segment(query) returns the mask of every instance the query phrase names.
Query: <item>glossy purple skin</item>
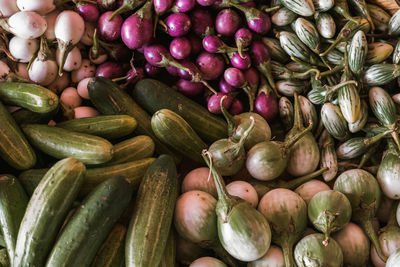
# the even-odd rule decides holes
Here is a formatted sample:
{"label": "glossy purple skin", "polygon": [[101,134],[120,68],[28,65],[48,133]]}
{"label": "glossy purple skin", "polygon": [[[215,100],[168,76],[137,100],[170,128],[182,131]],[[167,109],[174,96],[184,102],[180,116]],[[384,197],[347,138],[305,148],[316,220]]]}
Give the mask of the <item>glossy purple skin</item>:
{"label": "glossy purple skin", "polygon": [[268,49],[262,41],[253,41],[250,47],[250,52],[253,64],[256,66],[261,65],[270,60],[270,55]]}
{"label": "glossy purple skin", "polygon": [[254,68],[249,68],[249,69],[243,72],[244,76],[245,76],[245,80],[249,83],[250,86],[258,86],[259,82],[259,72]]}
{"label": "glossy purple skin", "polygon": [[197,4],[201,5],[202,6],[210,6],[214,4],[215,0],[196,0]]}
{"label": "glossy purple skin", "polygon": [[229,95],[221,93],[217,93],[219,94],[213,94],[208,100],[207,106],[209,111],[212,113],[216,114],[220,114],[222,113],[220,103],[223,96],[227,96],[223,102],[224,108],[228,110],[230,107],[232,103],[233,98]]}
{"label": "glossy purple skin", "polygon": [[231,9],[222,9],[218,14],[216,18],[215,27],[217,32],[220,34],[224,36],[233,36],[239,27],[241,23],[241,20],[239,15],[235,10]]}
{"label": "glossy purple skin", "polygon": [[154,9],[156,13],[160,14],[164,13],[170,9],[172,5],[173,1],[171,0],[154,0],[153,3]]}
{"label": "glossy purple skin", "polygon": [[193,10],[190,15],[192,26],[193,24],[192,30],[194,33],[200,36],[209,35],[207,34],[214,31],[214,21],[212,16],[209,12],[209,11],[205,9],[198,8],[194,10]]}
{"label": "glossy purple skin", "polygon": [[242,52],[242,57],[240,56],[238,52],[234,52],[230,57],[230,61],[233,67],[237,68],[241,70],[246,70],[250,68],[251,66],[251,59],[249,54],[245,52]]}
{"label": "glossy purple skin", "polygon": [[[182,60],[184,61],[180,61],[180,65],[181,63],[182,65],[190,70],[195,73],[195,72],[199,72],[199,71],[195,64],[191,61],[187,60]],[[177,73],[178,71],[178,76],[183,79],[190,81],[193,79],[192,74],[182,69],[179,69],[178,67]]]}
{"label": "glossy purple skin", "polygon": [[197,57],[196,62],[196,64],[199,69],[203,74],[203,78],[206,80],[213,80],[218,78],[224,71],[225,67],[225,63],[221,55],[215,54],[211,54],[207,52],[203,52]]}
{"label": "glossy purple skin", "polygon": [[238,47],[238,42],[240,42],[241,46],[244,48],[250,45],[252,41],[253,37],[253,35],[251,31],[249,29],[245,28],[241,28],[235,32],[235,41]]}
{"label": "glossy purple skin", "polygon": [[167,31],[170,36],[176,37],[180,37],[186,35],[189,31],[191,27],[191,21],[188,15],[187,15],[183,13],[175,13],[170,15],[166,18],[165,23],[168,27]]}
{"label": "glossy purple skin", "polygon": [[110,53],[109,51],[109,56],[113,59],[118,62],[129,62],[129,59],[130,61],[132,55],[132,51],[125,45],[122,43],[116,43],[113,50]]}
{"label": "glossy purple skin", "polygon": [[196,1],[194,0],[176,0],[174,4],[174,8],[179,12],[186,12],[190,11],[195,7]]}
{"label": "glossy purple skin", "polygon": [[168,51],[164,46],[159,44],[155,44],[155,45],[146,46],[144,49],[144,55],[148,63],[149,63],[154,66],[163,67],[164,67],[163,62],[161,62],[164,58],[168,58],[171,57]]}
{"label": "glossy purple skin", "polygon": [[123,19],[120,15],[116,15],[111,21],[108,21],[108,19],[111,15],[114,12],[110,11],[106,11],[108,12],[103,13],[98,20],[98,28],[100,36],[103,40],[109,41],[113,41],[118,40],[121,36],[121,27],[123,23]]}
{"label": "glossy purple skin", "polygon": [[97,6],[94,5],[90,3],[82,2],[78,2],[77,6],[77,10],[84,20],[88,22],[97,22],[98,18],[99,20],[100,13],[97,7]]}
{"label": "glossy purple skin", "polygon": [[237,90],[236,89],[236,88],[227,83],[223,77],[222,76],[219,82],[219,88],[220,92],[225,94],[229,94]]}
{"label": "glossy purple skin", "polygon": [[263,92],[262,92],[256,97],[255,104],[255,109],[256,113],[260,114],[261,116],[269,122],[273,120],[278,114],[279,111],[277,98],[273,95],[267,95]]}
{"label": "glossy purple skin", "polygon": [[228,111],[231,115],[237,115],[243,113],[244,109],[244,106],[242,102],[238,99],[233,99],[231,106]]}
{"label": "glossy purple skin", "polygon": [[225,46],[224,45],[223,41],[217,36],[215,35],[204,36],[202,43],[204,50],[210,53],[217,53],[221,47]]}
{"label": "glossy purple skin", "polygon": [[96,70],[95,76],[98,77],[103,77],[107,78],[112,79],[120,77],[124,75],[124,72],[122,66],[120,66],[122,65],[112,61],[108,61],[99,65]]}
{"label": "glossy purple skin", "polygon": [[224,73],[224,78],[227,83],[234,87],[238,87],[236,88],[242,87],[244,86],[246,82],[245,77],[242,71],[236,68],[234,68],[230,67],[232,68],[227,68]]}
{"label": "glossy purple skin", "polygon": [[202,40],[196,35],[192,34],[187,37],[190,42],[191,48],[191,54],[193,55],[197,55],[203,51]]}
{"label": "glossy purple skin", "polygon": [[204,86],[202,83],[198,82],[194,82],[188,81],[184,79],[181,79],[177,81],[175,85],[177,88],[177,90],[186,96],[193,97],[201,95],[204,91]]}
{"label": "glossy purple skin", "polygon": [[134,69],[130,69],[127,74],[128,75],[129,75],[127,79],[126,80],[127,83],[133,85],[135,84],[142,79],[145,78],[145,70],[142,68],[136,68]]}
{"label": "glossy purple skin", "polygon": [[153,30],[153,22],[146,19],[141,19],[138,14],[133,14],[125,20],[122,25],[121,32],[121,36],[124,43],[128,48],[133,49],[137,49],[149,44],[152,38]]}
{"label": "glossy purple skin", "polygon": [[161,71],[161,68],[159,67],[154,66],[148,63],[146,63],[144,69],[145,69],[145,73],[149,76],[154,76],[158,75]]}
{"label": "glossy purple skin", "polygon": [[171,54],[175,59],[179,59],[179,60],[187,58],[190,55],[191,51],[191,44],[189,40],[187,38],[183,37],[177,37],[171,41],[169,48],[169,50]]}
{"label": "glossy purple skin", "polygon": [[178,71],[178,69],[176,67],[172,66],[168,66],[164,68],[166,69],[166,70],[171,76],[175,76],[175,77],[179,76]]}
{"label": "glossy purple skin", "polygon": [[263,12],[260,12],[258,18],[254,18],[256,17],[247,20],[248,27],[253,31],[259,34],[265,35],[266,34],[270,31],[271,27],[271,21],[269,15]]}

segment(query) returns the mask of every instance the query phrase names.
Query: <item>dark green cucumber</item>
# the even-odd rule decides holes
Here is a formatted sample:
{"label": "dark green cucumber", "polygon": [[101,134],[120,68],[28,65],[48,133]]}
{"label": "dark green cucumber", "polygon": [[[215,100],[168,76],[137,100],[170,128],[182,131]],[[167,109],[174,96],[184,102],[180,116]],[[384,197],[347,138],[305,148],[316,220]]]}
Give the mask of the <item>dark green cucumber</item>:
{"label": "dark green cucumber", "polygon": [[149,167],[140,185],[137,195],[133,213],[129,226],[126,238],[125,253],[125,262],[126,266],[145,267],[157,267],[160,263],[167,241],[172,222],[174,207],[178,192],[178,180],[176,167],[172,158],[168,155],[161,155]]}
{"label": "dark green cucumber", "polygon": [[39,85],[34,84],[11,82],[2,82],[0,85],[0,99],[6,103],[19,106],[30,110],[34,112],[41,113],[45,113],[50,112],[57,108],[59,101],[58,96],[50,90]]}
{"label": "dark green cucumber", "polygon": [[132,188],[126,180],[120,177],[112,177],[99,185],[91,192],[78,208],[64,229],[49,255],[45,266],[50,267],[81,267],[90,266],[98,250],[129,203],[133,192]]}
{"label": "dark green cucumber", "polygon": [[10,175],[5,175],[0,177],[0,223],[1,231],[3,235],[9,257],[11,259],[13,259],[15,255],[15,249],[19,228],[27,207],[29,199],[22,186],[18,180],[14,177]]}
{"label": "dark green cucumber", "polygon": [[92,103],[103,115],[112,115],[123,114],[132,116],[137,120],[138,124],[135,133],[139,135],[146,135],[152,138],[156,145],[156,151],[160,154],[164,153],[174,155],[175,160],[178,162],[179,160],[171,150],[156,137],[151,128],[151,117],[125,92],[115,83],[108,79],[101,77],[96,77],[89,80],[88,87],[89,95]]}
{"label": "dark green cucumber", "polygon": [[36,162],[36,157],[35,153],[18,126],[13,118],[1,102],[0,103],[0,157],[5,161],[11,166],[16,169],[21,170],[32,168]]}
{"label": "dark green cucumber", "polygon": [[24,132],[31,144],[50,156],[60,159],[68,157],[73,157],[87,164],[97,164],[104,163],[112,159],[113,151],[113,146],[110,142],[103,138],[92,135],[76,132],[56,127],[46,125],[34,124],[30,124],[22,127]]}
{"label": "dark green cucumber", "polygon": [[43,266],[59,230],[78,193],[84,179],[86,169],[83,163],[73,158],[67,158],[57,162],[44,176],[35,190],[29,202],[18,233],[18,237],[13,262],[13,267]]}
{"label": "dark green cucumber", "polygon": [[55,126],[62,128],[72,131],[89,134],[102,137],[108,139],[114,139],[118,138],[123,137],[130,134],[135,130],[137,126],[137,122],[133,117],[126,115],[105,115],[99,116],[75,119],[70,120],[59,123]]}
{"label": "dark green cucumber", "polygon": [[19,109],[11,114],[14,119],[18,125],[29,124],[37,124],[35,123],[42,124],[47,124],[56,113],[57,109],[47,113],[39,113],[31,111],[27,109]]}
{"label": "dark green cucumber", "polygon": [[104,165],[114,165],[137,160],[145,158],[150,157],[154,154],[155,145],[153,140],[149,137],[144,135],[140,135],[123,141],[114,145],[114,153],[113,158],[108,162]]}
{"label": "dark green cucumber", "polygon": [[183,155],[191,159],[196,162],[203,163],[204,161],[201,156],[202,150],[208,148],[207,144],[203,141],[201,139],[193,129],[181,116],[174,112],[167,109],[163,109],[156,112],[153,116],[151,120],[151,124],[153,131],[160,140],[167,144],[175,150],[179,152]]}
{"label": "dark green cucumber", "polygon": [[4,249],[0,249],[0,267],[9,267],[11,266],[8,254],[7,255],[7,251],[4,247]]}
{"label": "dark green cucumber", "polygon": [[124,253],[126,230],[127,230],[125,226],[121,224],[117,223],[112,230],[106,239],[97,253],[96,257],[91,265],[93,267],[120,267],[124,266],[125,262]]}
{"label": "dark green cucumber", "polygon": [[135,101],[147,111],[152,114],[161,109],[168,109],[173,111],[182,116],[205,141],[209,142],[213,142],[219,139],[226,138],[228,134],[227,125],[223,119],[212,114],[202,106],[190,99],[184,96],[170,87],[163,83],[153,79],[143,79],[136,84],[132,94]]}
{"label": "dark green cucumber", "polygon": [[176,263],[176,234],[174,228],[175,227],[171,227],[165,248],[163,254],[159,267],[175,267]]}

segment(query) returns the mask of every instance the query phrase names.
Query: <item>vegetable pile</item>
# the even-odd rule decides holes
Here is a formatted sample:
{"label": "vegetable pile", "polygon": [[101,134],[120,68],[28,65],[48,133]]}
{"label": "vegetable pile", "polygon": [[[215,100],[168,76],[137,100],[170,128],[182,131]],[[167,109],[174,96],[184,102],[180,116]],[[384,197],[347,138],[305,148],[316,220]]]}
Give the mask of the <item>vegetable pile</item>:
{"label": "vegetable pile", "polygon": [[400,263],[400,129],[400,7],[395,0],[279,0],[263,1],[241,0],[0,0],[0,174],[0,266],[22,267],[35,266],[169,266],[213,267],[234,266],[330,267],[355,266],[396,267]]}

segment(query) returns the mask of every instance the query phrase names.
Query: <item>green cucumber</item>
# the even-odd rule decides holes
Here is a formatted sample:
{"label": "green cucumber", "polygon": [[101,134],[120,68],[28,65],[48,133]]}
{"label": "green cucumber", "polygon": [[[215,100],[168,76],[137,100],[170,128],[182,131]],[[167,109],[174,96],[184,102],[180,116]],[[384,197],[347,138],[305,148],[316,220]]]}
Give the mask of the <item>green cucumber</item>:
{"label": "green cucumber", "polygon": [[59,101],[58,96],[50,90],[43,87],[39,85],[34,84],[11,82],[2,82],[0,85],[0,99],[6,103],[19,106],[38,113],[45,113],[50,112],[57,108]]}
{"label": "green cucumber", "polygon": [[158,267],[161,261],[166,245],[173,218],[173,213],[178,192],[178,180],[176,167],[172,158],[167,155],[161,155],[149,167],[140,185],[137,195],[133,213],[129,226],[126,238],[125,253],[125,263],[127,267],[135,266],[152,267]]}
{"label": "green cucumber", "polygon": [[76,132],[56,127],[46,125],[34,124],[30,124],[22,127],[23,130],[31,144],[50,156],[60,159],[68,157],[73,157],[81,161],[86,164],[97,164],[104,163],[112,159],[113,152],[113,145],[105,139],[92,135]]}
{"label": "green cucumber", "polygon": [[114,154],[112,159],[104,165],[112,165],[124,163],[150,157],[154,154],[155,144],[153,140],[149,137],[144,135],[140,135],[123,141],[114,145]]}
{"label": "green cucumber", "polygon": [[153,131],[160,140],[167,144],[175,150],[179,152],[186,157],[190,158],[190,159],[199,163],[204,163],[201,154],[203,149],[205,149],[209,146],[201,140],[201,139],[193,129],[181,116],[174,112],[170,110],[166,109],[161,109],[154,114],[151,120],[151,124]]}
{"label": "green cucumber", "polygon": [[59,230],[64,220],[76,197],[84,179],[86,169],[83,163],[73,158],[67,158],[57,162],[46,174],[41,180],[34,192],[29,202],[24,216],[21,223],[18,235],[13,262],[13,267],[43,266]]}
{"label": "green cucumber", "polygon": [[159,267],[175,267],[176,263],[176,234],[174,228],[175,227],[171,227],[165,248]]}
{"label": "green cucumber", "polygon": [[49,255],[45,266],[50,267],[73,267],[77,266],[81,267],[90,266],[97,252],[119,218],[128,205],[131,199],[133,191],[126,180],[120,177],[112,177],[99,185],[88,195],[76,211],[64,229]]}
{"label": "green cucumber", "polygon": [[0,223],[1,231],[3,235],[9,257],[11,259],[13,259],[15,255],[15,247],[17,239],[19,228],[27,206],[29,200],[22,186],[18,180],[14,177],[10,175],[4,175],[0,177]]}
{"label": "green cucumber", "polygon": [[44,113],[39,113],[31,111],[27,109],[20,109],[16,111],[15,111],[11,114],[14,119],[18,125],[38,123],[41,124],[47,124],[56,113],[58,109],[53,110],[52,112]]}
{"label": "green cucumber", "polygon": [[179,158],[176,157],[173,151],[172,151],[156,137],[151,128],[151,122],[150,124],[151,117],[125,92],[114,82],[108,79],[101,77],[96,77],[89,80],[88,87],[89,95],[92,103],[103,115],[112,115],[125,114],[134,117],[137,121],[138,125],[135,131],[136,134],[141,135],[146,135],[152,138],[156,145],[156,151],[161,154],[164,153],[174,155],[176,162],[179,162]]}
{"label": "green cucumber", "polygon": [[83,133],[90,134],[108,139],[114,139],[118,138],[123,137],[130,134],[135,130],[137,126],[137,122],[133,117],[126,115],[105,115],[99,116],[75,119],[70,120],[59,123],[57,123],[57,127],[63,128],[71,131]]}
{"label": "green cucumber", "polygon": [[227,125],[223,119],[212,114],[202,106],[171,88],[163,83],[153,79],[143,79],[136,84],[132,94],[134,99],[145,109],[152,114],[161,109],[168,109],[183,117],[204,140],[208,142],[213,142],[219,139],[226,138],[228,134]]}
{"label": "green cucumber", "polygon": [[112,230],[106,239],[97,253],[96,257],[91,265],[93,267],[120,267],[124,266],[125,261],[124,254],[126,230],[127,230],[125,226],[121,224],[117,223]]}
{"label": "green cucumber", "polygon": [[8,254],[7,255],[7,250],[5,249],[0,249],[0,267],[9,267],[11,266]]}
{"label": "green cucumber", "polygon": [[36,162],[36,157],[35,153],[23,134],[13,118],[1,102],[0,103],[0,157],[5,161],[12,167],[16,169],[21,170],[32,168]]}

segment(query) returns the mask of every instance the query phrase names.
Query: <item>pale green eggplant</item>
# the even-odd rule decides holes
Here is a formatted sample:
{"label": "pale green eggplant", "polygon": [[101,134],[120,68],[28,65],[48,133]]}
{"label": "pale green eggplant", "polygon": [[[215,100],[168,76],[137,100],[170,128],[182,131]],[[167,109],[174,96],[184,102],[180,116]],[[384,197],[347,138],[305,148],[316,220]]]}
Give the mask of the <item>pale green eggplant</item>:
{"label": "pale green eggplant", "polygon": [[278,93],[285,96],[290,96],[290,97],[294,95],[294,93],[300,93],[304,92],[309,85],[309,81],[295,80],[280,80],[275,83]]}
{"label": "pale green eggplant", "polygon": [[342,193],[337,191],[331,190],[326,191],[322,191],[314,195],[311,200],[307,207],[308,213],[308,217],[311,222],[316,229],[325,234],[325,238],[322,242],[324,246],[328,245],[331,233],[335,232],[343,228],[350,221],[351,217],[351,206],[349,201],[346,196]]}
{"label": "pale green eggplant", "polygon": [[206,149],[203,153],[203,157],[211,171],[218,193],[218,199],[216,207],[218,234],[219,240],[226,251],[236,259],[247,262],[256,260],[262,257],[269,249],[271,241],[271,230],[268,222],[262,214],[245,201],[236,197],[230,196],[227,191],[223,179],[213,166],[212,159]]}
{"label": "pale green eggplant", "polygon": [[293,106],[289,99],[283,96],[284,97],[281,97],[278,104],[279,108],[279,113],[280,119],[284,125],[286,131],[292,128],[294,119],[294,111]]}
{"label": "pale green eggplant", "polygon": [[377,175],[377,179],[384,195],[391,199],[400,199],[400,155],[396,148],[395,144],[390,140],[388,142],[388,147],[383,156],[383,158],[379,166]]}
{"label": "pale green eggplant", "polygon": [[377,86],[386,84],[392,81],[398,77],[400,76],[400,65],[390,64],[377,64],[370,66],[364,73],[364,83],[369,86]]}
{"label": "pale green eggplant", "polygon": [[365,63],[369,64],[378,64],[384,61],[388,58],[389,58],[393,51],[394,50],[393,46],[387,43],[378,42],[376,43],[372,43],[368,45],[368,51],[366,59]]}
{"label": "pale green eggplant", "polygon": [[358,117],[354,123],[348,123],[348,127],[350,132],[352,133],[356,133],[362,129],[365,125],[367,123],[368,117],[368,107],[367,103],[363,100],[361,100],[361,105],[360,112]]}
{"label": "pale green eggplant", "polygon": [[398,10],[391,18],[388,25],[388,33],[393,36],[399,36],[400,34],[400,10]]}
{"label": "pale green eggplant", "polygon": [[280,26],[284,26],[288,25],[294,21],[298,16],[298,14],[297,14],[285,7],[282,7],[274,13],[271,17],[271,22],[275,25]]}
{"label": "pale green eggplant", "polygon": [[349,133],[347,123],[341,112],[339,107],[331,103],[326,103],[322,106],[321,111],[321,119],[324,125],[326,130],[336,139],[340,140],[341,141],[348,139],[349,135]]}
{"label": "pale green eggplant", "polygon": [[387,258],[383,253],[376,234],[372,225],[372,221],[381,202],[381,193],[378,182],[372,174],[360,169],[352,169],[344,172],[336,179],[333,189],[346,195],[350,202],[352,207],[352,220],[361,226],[366,234],[369,238],[376,249],[380,257],[385,261]]}
{"label": "pale green eggplant", "polygon": [[353,84],[357,84],[357,82],[355,81],[346,81],[338,84],[334,86],[323,85],[323,83],[318,79],[314,76],[311,79],[311,84],[312,90],[308,91],[307,97],[310,101],[312,103],[316,105],[322,105],[323,103],[331,101],[334,95],[340,88],[344,86]]}
{"label": "pale green eggplant", "polygon": [[338,166],[337,157],[335,149],[335,144],[333,139],[326,129],[324,130],[321,135],[319,139],[319,146],[321,154],[320,167],[321,168],[327,167],[328,169],[327,171],[322,174],[322,176],[325,182],[329,182],[335,178],[338,172]]}
{"label": "pale green eggplant", "polygon": [[294,192],[300,195],[300,196],[306,203],[308,205],[313,197],[318,193],[324,191],[331,190],[331,188],[325,183],[319,180],[314,179],[304,183],[295,189]]}
{"label": "pale green eggplant", "polygon": [[262,41],[268,48],[268,50],[272,59],[277,61],[285,63],[286,62],[289,60],[289,57],[280,45],[280,44],[279,40],[275,38],[264,37],[263,36]]}
{"label": "pale green eggplant", "polygon": [[271,61],[271,72],[274,78],[277,79],[295,79],[308,80],[310,77],[312,72],[313,73],[319,74],[320,73],[318,69],[310,69],[304,72],[296,72],[292,71],[279,62],[272,60]]}
{"label": "pale green eggplant", "polygon": [[330,46],[330,47],[320,54],[322,56],[326,56],[331,50],[335,48],[337,44],[343,41],[346,41],[353,37],[353,36],[357,31],[361,30],[365,32],[369,32],[370,30],[370,26],[367,20],[363,18],[358,17],[354,17],[346,23],[340,31],[335,40]]}
{"label": "pale green eggplant", "polygon": [[228,267],[225,263],[216,258],[210,257],[201,257],[192,262],[189,266],[190,267]]}
{"label": "pale green eggplant", "polygon": [[315,131],[317,126],[318,126],[318,116],[315,108],[313,104],[305,97],[300,95],[298,98],[299,98],[300,109],[301,109],[302,116],[305,126],[308,126],[310,121],[313,123],[313,131]]}
{"label": "pale green eggplant", "polygon": [[307,207],[305,202],[299,195],[288,189],[279,188],[270,191],[262,197],[259,203],[258,209],[267,219],[271,226],[273,242],[282,248],[286,267],[294,267],[293,250],[294,244],[300,240],[307,226]]}
{"label": "pale green eggplant", "polygon": [[393,64],[399,64],[400,62],[400,38],[399,40],[398,38],[397,43],[395,47],[393,52],[393,56],[392,58]]}
{"label": "pale green eggplant", "polygon": [[334,6],[335,2],[334,0],[313,0],[313,3],[316,11],[321,12],[325,12],[329,10]]}
{"label": "pale green eggplant", "polygon": [[294,57],[306,62],[310,63],[315,62],[318,60],[314,54],[308,49],[296,35],[296,34],[286,31],[280,31],[279,34],[280,45],[289,56]]}
{"label": "pale green eggplant", "polygon": [[306,16],[304,17],[312,16],[315,12],[314,4],[313,4],[312,0],[295,0],[297,1],[289,0],[280,0],[283,5],[284,6],[292,11],[297,14],[301,16]]}
{"label": "pale green eggplant", "polygon": [[389,20],[390,22],[391,15],[386,12],[385,10],[380,7],[376,5],[371,4],[367,4],[367,7],[369,11],[369,13],[375,26],[375,29],[382,32],[387,32],[388,28]]}
{"label": "pale green eggplant", "polygon": [[247,267],[285,267],[284,258],[283,254],[282,249],[276,246],[272,245],[271,245],[269,250],[268,251],[264,256],[257,260],[249,263],[248,262]]}
{"label": "pale green eggplant", "polygon": [[353,19],[350,13],[349,8],[347,1],[348,0],[335,0],[335,4],[333,10],[338,14],[342,16],[347,20]]}
{"label": "pale green eggplant", "polygon": [[320,12],[322,13],[317,13],[315,17],[316,23],[317,28],[320,35],[324,38],[329,39],[334,37],[336,32],[336,24],[332,16],[328,13]]}
{"label": "pale green eggplant", "polygon": [[348,0],[349,2],[352,6],[357,14],[358,15],[367,19],[371,27],[372,32],[373,31],[375,30],[375,26],[370,15],[370,13],[365,0]]}
{"label": "pale green eggplant", "polygon": [[308,67],[301,64],[297,62],[293,61],[292,61],[285,65],[286,68],[294,72],[297,72],[302,73],[308,71],[309,69]]}
{"label": "pale green eggplant", "polygon": [[369,260],[370,248],[370,242],[368,238],[360,227],[356,224],[349,222],[344,228],[337,232],[332,234],[332,238],[339,244],[343,253],[343,265],[345,266],[360,267],[366,267]]}
{"label": "pale green eggplant", "polygon": [[397,267],[399,262],[400,262],[400,248],[398,248],[395,252],[391,254],[386,263],[386,267]]}
{"label": "pale green eggplant", "polygon": [[311,22],[305,19],[300,17],[301,18],[297,18],[294,24],[294,29],[298,38],[310,49],[315,53],[319,53],[320,45],[320,39],[319,34],[317,30]]}
{"label": "pale green eggplant", "polygon": [[364,66],[368,51],[368,44],[365,33],[364,32],[360,30],[353,37],[350,43],[350,46],[348,50],[348,64],[350,69],[354,74],[359,75],[362,70]]}
{"label": "pale green eggplant", "polygon": [[326,57],[327,62],[334,65],[339,65],[343,63],[344,61],[344,54],[339,51],[340,50],[334,49],[330,51],[329,50],[329,54],[328,52],[325,57]]}

